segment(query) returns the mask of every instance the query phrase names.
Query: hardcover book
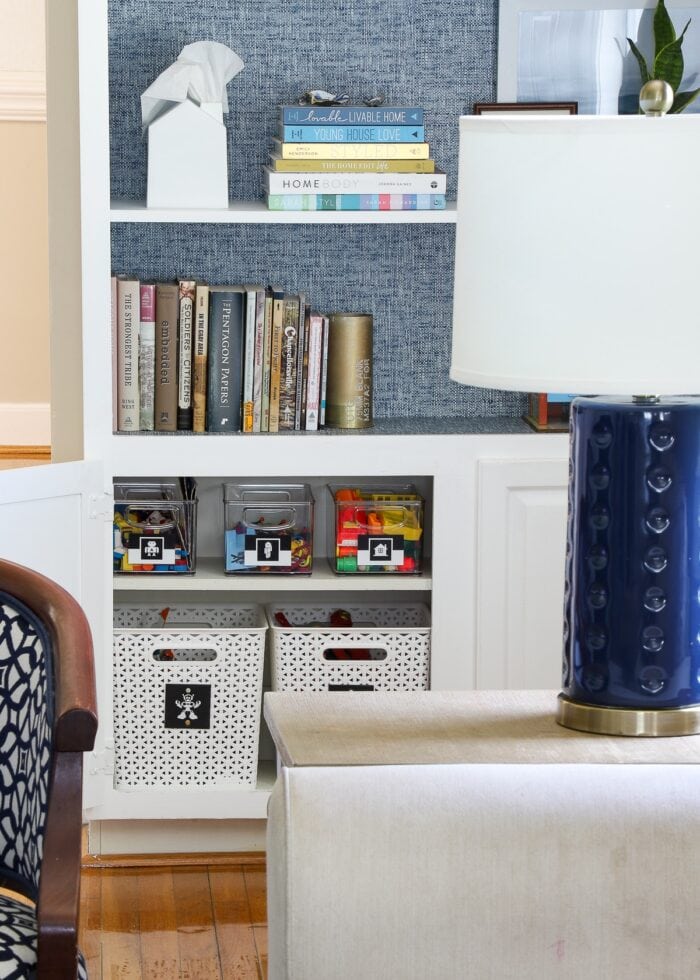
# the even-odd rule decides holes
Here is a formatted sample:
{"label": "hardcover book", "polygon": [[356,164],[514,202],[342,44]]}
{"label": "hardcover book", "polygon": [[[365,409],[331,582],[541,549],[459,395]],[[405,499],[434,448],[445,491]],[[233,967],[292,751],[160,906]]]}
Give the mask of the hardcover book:
{"label": "hardcover book", "polygon": [[256,325],[256,308],[257,286],[247,284],[244,288],[246,301],[245,310],[245,335],[243,373],[243,379],[242,432],[249,433],[253,431],[253,402],[255,335]]}
{"label": "hardcover book", "polygon": [[337,126],[333,125],[311,126],[297,126],[283,125],[281,129],[281,137],[285,142],[296,143],[395,143],[424,143],[425,135],[424,126]]}
{"label": "hardcover book", "polygon": [[281,106],[281,125],[317,125],[315,124],[389,126],[402,125],[409,126],[424,125],[424,109],[415,107],[398,107],[384,106],[376,107],[348,105],[344,106]]}
{"label": "hardcover book", "polygon": [[111,291],[110,295],[111,301],[111,372],[112,394],[112,423],[114,431],[118,431],[118,355],[117,351],[118,345],[117,332],[118,310],[117,277],[113,275],[111,278]]}
{"label": "hardcover book", "polygon": [[238,432],[241,428],[242,368],[243,361],[245,312],[245,293],[242,287],[223,286],[210,288],[209,341],[207,403],[207,430],[211,432]]}
{"label": "hardcover book", "polygon": [[117,425],[119,431],[138,431],[140,427],[139,409],[138,353],[140,313],[139,280],[117,277],[117,360],[118,382],[118,412]]}
{"label": "hardcover book", "polygon": [[269,432],[279,432],[279,426],[282,341],[284,329],[284,290],[280,287],[271,287],[273,300],[271,350]]}
{"label": "hardcover book", "polygon": [[271,287],[267,287],[265,291],[264,324],[263,366],[262,385],[262,406],[261,431],[269,432],[270,408],[271,357],[272,347],[272,326],[273,304],[273,295]]}
{"label": "hardcover book", "polygon": [[306,297],[304,292],[300,292],[298,296],[299,303],[298,312],[297,351],[296,378],[295,419],[294,428],[299,431],[302,427],[301,423],[303,408],[304,388],[304,380],[303,376],[306,316]]}
{"label": "hardcover book", "polygon": [[281,351],[280,383],[279,406],[279,431],[294,430],[295,426],[296,392],[298,337],[299,314],[299,296],[285,294],[284,301],[284,315]]}
{"label": "hardcover book", "polygon": [[323,321],[323,331],[321,365],[320,400],[319,421],[319,428],[325,425],[327,397],[328,350],[329,344],[329,317],[324,315],[322,319]]}
{"label": "hardcover book", "polygon": [[446,174],[438,169],[432,174],[407,173],[403,174],[387,173],[358,173],[277,172],[265,166],[265,189],[271,194],[446,194]]}
{"label": "hardcover book", "polygon": [[139,379],[140,413],[140,429],[146,431],[154,431],[155,423],[155,319],[156,315],[155,284],[140,284],[140,323],[139,346]]}
{"label": "hardcover book", "polygon": [[177,348],[179,301],[178,285],[169,283],[157,283],[156,288],[156,359],[155,404],[155,431],[175,431],[177,427]]}
{"label": "hardcover book", "polygon": [[323,344],[323,317],[317,313],[311,313],[309,317],[308,336],[308,353],[305,428],[308,432],[318,430],[319,424],[320,402]]}
{"label": "hardcover book", "polygon": [[409,143],[405,142],[387,143],[359,142],[332,143],[326,142],[286,142],[274,138],[273,143],[275,153],[284,159],[313,159],[317,160],[348,159],[405,159],[414,160],[427,159],[430,155],[428,142]]}
{"label": "hardcover book", "polygon": [[199,283],[196,288],[195,303],[194,351],[193,362],[193,432],[206,432],[207,357],[208,353],[209,293],[209,286]]}
{"label": "hardcover book", "polygon": [[265,315],[266,294],[264,287],[256,287],[256,305],[254,351],[253,391],[253,432],[258,433],[262,431],[262,399],[263,377]]}
{"label": "hardcover book", "polygon": [[270,169],[274,172],[312,172],[335,173],[339,172],[396,173],[433,173],[437,169],[433,158],[417,159],[373,159],[361,158],[351,159],[347,158],[325,159],[287,159],[276,153],[269,153]]}
{"label": "hardcover book", "polygon": [[178,352],[178,393],[177,426],[178,430],[192,431],[193,425],[192,377],[194,319],[194,306],[196,282],[189,280],[179,280],[179,300],[180,304],[179,317]]}
{"label": "hardcover book", "polygon": [[270,194],[266,196],[269,210],[283,211],[306,210],[304,211],[379,210],[444,210],[446,206],[446,195],[434,194],[301,194],[276,195]]}

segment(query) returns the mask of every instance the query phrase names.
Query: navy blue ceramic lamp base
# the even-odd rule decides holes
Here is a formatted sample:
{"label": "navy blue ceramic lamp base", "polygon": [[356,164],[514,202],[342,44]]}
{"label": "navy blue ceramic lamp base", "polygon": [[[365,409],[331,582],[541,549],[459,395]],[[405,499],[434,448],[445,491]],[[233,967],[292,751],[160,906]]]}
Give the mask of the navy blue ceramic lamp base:
{"label": "navy blue ceramic lamp base", "polygon": [[563,687],[557,720],[566,727],[619,735],[680,735],[700,732],[700,398],[670,397],[655,401],[608,397],[574,399],[571,411],[571,447],[565,600]]}

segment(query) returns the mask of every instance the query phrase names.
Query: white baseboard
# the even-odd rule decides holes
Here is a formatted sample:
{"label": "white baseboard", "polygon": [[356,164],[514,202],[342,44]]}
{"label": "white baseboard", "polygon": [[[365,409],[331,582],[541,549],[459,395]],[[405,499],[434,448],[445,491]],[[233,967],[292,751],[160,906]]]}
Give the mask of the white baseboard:
{"label": "white baseboard", "polygon": [[51,436],[50,407],[49,403],[0,403],[0,445],[19,446],[45,446],[50,444]]}
{"label": "white baseboard", "polygon": [[37,122],[46,120],[46,80],[44,71],[26,71],[0,70],[0,121],[22,121]]}

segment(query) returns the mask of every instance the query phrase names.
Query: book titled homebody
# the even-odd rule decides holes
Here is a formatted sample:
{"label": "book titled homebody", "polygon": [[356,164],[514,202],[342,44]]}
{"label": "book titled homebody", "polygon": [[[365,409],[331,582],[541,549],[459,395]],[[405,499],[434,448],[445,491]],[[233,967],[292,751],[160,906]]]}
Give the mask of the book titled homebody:
{"label": "book titled homebody", "polygon": [[321,160],[344,159],[427,159],[430,155],[428,143],[386,142],[381,143],[367,142],[323,143],[301,142],[284,142],[278,139],[273,139],[274,152],[284,159],[314,159]]}
{"label": "book titled homebody", "polygon": [[310,211],[373,210],[444,210],[446,205],[445,194],[291,194],[277,195],[271,194],[266,197],[269,210],[284,211],[303,210]]}
{"label": "book titled homebody", "polygon": [[303,172],[278,173],[265,166],[265,187],[269,194],[329,193],[376,194],[446,194],[446,174],[438,169],[434,174],[397,173],[325,173]]}
{"label": "book titled homebody", "polygon": [[424,126],[326,126],[281,126],[281,137],[285,142],[318,143],[418,143],[425,141]]}
{"label": "book titled homebody", "polygon": [[310,125],[321,124],[344,125],[371,125],[375,126],[396,125],[405,125],[409,126],[422,125],[424,121],[424,109],[415,107],[395,107],[383,106],[379,107],[357,106],[282,106],[281,111],[281,125]]}

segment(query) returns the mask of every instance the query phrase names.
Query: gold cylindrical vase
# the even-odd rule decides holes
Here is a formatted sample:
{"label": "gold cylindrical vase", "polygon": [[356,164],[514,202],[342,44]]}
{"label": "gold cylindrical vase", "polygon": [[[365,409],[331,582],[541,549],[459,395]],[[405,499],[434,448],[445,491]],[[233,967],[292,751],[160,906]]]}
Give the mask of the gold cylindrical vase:
{"label": "gold cylindrical vase", "polygon": [[336,313],[329,316],[329,326],[326,409],[326,427],[356,429],[372,426],[372,403],[373,319],[371,314]]}

